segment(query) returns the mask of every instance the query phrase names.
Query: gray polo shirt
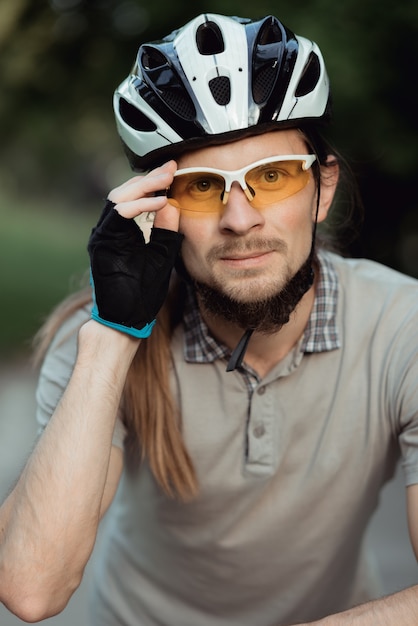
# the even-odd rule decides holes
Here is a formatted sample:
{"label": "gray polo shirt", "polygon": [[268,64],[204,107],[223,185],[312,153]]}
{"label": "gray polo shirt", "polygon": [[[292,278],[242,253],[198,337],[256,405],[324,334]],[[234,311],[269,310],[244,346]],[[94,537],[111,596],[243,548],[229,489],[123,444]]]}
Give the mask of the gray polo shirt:
{"label": "gray polo shirt", "polygon": [[[191,352],[190,331],[186,343],[183,326],[178,328],[173,339],[173,390],[181,411],[184,436],[200,481],[200,495],[188,505],[165,498],[145,464],[136,476],[124,474],[114,503],[109,512],[96,570],[93,623],[102,626],[121,624],[129,626],[275,626],[316,619],[375,596],[379,592],[362,544],[364,531],[376,507],[381,486],[392,476],[400,450],[407,484],[418,482],[418,282],[369,261],[343,259],[335,255],[321,254],[321,282],[307,331],[292,352],[261,380],[249,369],[227,373],[223,354],[215,358],[205,347]],[[68,378],[75,352],[74,339],[70,338],[50,353],[43,368],[38,392],[40,422],[45,422]],[[71,322],[75,327],[88,312],[84,312]],[[115,435],[116,445],[123,435],[122,431]]]}

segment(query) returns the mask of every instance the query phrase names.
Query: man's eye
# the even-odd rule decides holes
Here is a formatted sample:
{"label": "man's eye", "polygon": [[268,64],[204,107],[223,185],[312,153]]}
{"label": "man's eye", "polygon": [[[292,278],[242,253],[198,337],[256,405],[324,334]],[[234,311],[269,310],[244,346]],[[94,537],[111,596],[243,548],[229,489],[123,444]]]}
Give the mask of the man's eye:
{"label": "man's eye", "polygon": [[280,177],[280,173],[276,170],[269,170],[264,173],[264,177],[267,182],[272,183],[276,182],[278,181]]}
{"label": "man's eye", "polygon": [[211,184],[210,180],[206,179],[199,179],[193,183],[193,186],[195,190],[201,192],[205,192],[209,190],[211,186]]}
{"label": "man's eye", "polygon": [[189,186],[189,192],[197,194],[217,193],[221,193],[223,191],[224,185],[223,179],[216,177],[202,177],[190,181]]}

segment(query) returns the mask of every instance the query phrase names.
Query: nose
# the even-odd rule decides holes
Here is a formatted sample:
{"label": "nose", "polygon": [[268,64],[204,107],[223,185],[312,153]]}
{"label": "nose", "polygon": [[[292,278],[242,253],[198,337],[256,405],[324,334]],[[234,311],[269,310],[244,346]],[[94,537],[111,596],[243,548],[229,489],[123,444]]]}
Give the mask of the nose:
{"label": "nose", "polygon": [[244,191],[238,183],[234,182],[231,187],[229,194],[220,219],[219,226],[222,231],[234,232],[236,234],[244,234],[252,229],[261,227],[264,223],[264,218],[260,211],[251,206]]}

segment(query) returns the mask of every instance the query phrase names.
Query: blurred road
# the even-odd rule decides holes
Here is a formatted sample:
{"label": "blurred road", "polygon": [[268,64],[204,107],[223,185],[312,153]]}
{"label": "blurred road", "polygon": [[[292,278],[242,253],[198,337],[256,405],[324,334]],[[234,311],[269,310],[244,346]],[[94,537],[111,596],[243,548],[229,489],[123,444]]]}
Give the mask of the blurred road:
{"label": "blurred road", "polygon": [[[34,416],[34,407],[35,375],[28,366],[14,364],[8,367],[4,364],[0,368],[0,501],[4,498],[16,479],[32,447],[36,431]],[[368,539],[375,550],[386,593],[401,589],[418,581],[418,569],[410,548],[408,540],[405,513],[405,500],[401,474],[399,471],[395,478],[384,490],[380,507],[369,529]],[[88,626],[87,604],[90,570],[87,566],[83,583],[61,615],[41,622],[52,626]],[[12,615],[0,604],[0,626],[15,626],[25,623]]]}

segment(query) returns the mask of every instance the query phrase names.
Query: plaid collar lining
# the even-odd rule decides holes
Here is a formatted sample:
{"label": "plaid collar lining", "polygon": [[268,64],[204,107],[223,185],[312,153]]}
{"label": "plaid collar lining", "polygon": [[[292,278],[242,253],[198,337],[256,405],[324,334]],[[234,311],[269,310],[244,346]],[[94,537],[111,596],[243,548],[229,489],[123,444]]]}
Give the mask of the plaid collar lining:
{"label": "plaid collar lining", "polygon": [[316,291],[314,305],[305,330],[301,346],[301,352],[310,353],[329,351],[340,348],[340,341],[336,318],[337,314],[338,292],[338,280],[337,273],[329,255],[322,251],[318,251],[319,271],[319,278]]}
{"label": "plaid collar lining", "polygon": [[[336,320],[338,296],[338,280],[336,271],[329,256],[324,251],[318,251],[319,275],[313,308],[301,343],[301,352],[310,353],[329,351],[340,348],[340,340]],[[218,342],[210,333],[200,314],[194,293],[189,288],[184,317],[185,340],[184,347],[184,355],[186,362],[203,363],[213,362],[217,359],[229,358],[230,350],[223,344]]]}

